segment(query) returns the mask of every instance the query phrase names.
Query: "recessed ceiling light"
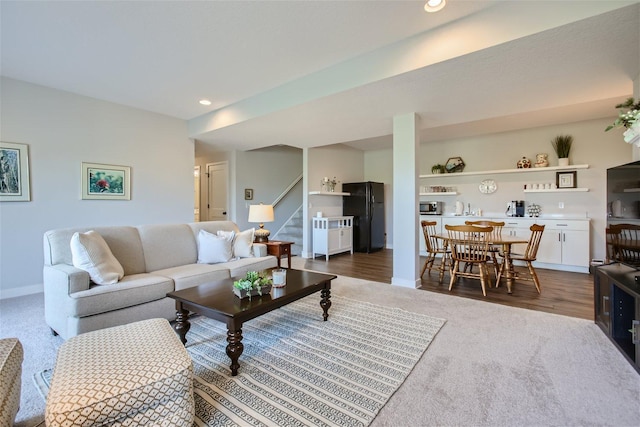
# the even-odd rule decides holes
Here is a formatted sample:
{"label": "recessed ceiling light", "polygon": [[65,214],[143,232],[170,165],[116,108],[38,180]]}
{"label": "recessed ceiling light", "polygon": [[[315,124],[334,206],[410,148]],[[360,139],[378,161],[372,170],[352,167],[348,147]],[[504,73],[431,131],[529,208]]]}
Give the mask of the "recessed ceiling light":
{"label": "recessed ceiling light", "polygon": [[427,0],[427,1],[424,7],[425,11],[430,13],[439,11],[440,10],[446,5],[446,0]]}
{"label": "recessed ceiling light", "polygon": [[198,102],[202,105],[207,105],[205,106],[211,105],[211,101],[206,99],[202,99]]}

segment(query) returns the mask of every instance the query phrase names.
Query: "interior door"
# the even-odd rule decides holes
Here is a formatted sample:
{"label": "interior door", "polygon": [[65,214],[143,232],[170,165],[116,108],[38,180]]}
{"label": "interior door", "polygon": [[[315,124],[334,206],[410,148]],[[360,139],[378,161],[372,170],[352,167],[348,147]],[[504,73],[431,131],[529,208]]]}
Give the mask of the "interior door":
{"label": "interior door", "polygon": [[208,184],[208,220],[212,221],[217,220],[228,220],[228,163],[226,162],[207,164]]}
{"label": "interior door", "polygon": [[201,175],[200,170],[200,166],[194,166],[194,221],[199,223],[200,219],[200,199],[201,195],[200,182]]}

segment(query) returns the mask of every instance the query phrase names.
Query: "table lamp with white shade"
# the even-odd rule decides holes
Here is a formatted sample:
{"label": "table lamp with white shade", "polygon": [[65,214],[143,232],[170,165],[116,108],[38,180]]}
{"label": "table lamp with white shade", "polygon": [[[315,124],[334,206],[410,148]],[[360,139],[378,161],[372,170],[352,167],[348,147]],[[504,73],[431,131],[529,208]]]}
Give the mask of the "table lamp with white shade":
{"label": "table lamp with white shade", "polygon": [[274,222],[274,211],[272,205],[266,205],[262,204],[256,205],[250,205],[249,210],[248,222],[259,223],[259,228],[255,232],[255,242],[267,242],[270,231],[264,228],[264,222]]}

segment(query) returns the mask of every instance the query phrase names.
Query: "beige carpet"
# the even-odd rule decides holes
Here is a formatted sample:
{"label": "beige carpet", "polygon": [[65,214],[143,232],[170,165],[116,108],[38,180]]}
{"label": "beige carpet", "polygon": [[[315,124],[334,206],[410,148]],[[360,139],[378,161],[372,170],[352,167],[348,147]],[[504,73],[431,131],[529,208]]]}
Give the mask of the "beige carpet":
{"label": "beige carpet", "polygon": [[374,420],[371,426],[583,426],[587,425],[640,426],[640,376],[614,347],[594,323],[586,320],[510,307],[468,299],[341,277],[335,288],[336,294],[384,305],[393,305],[409,311],[447,319],[445,324],[411,374]]}
{"label": "beige carpet", "polygon": [[[446,319],[447,321],[408,377],[372,422],[371,426],[572,426],[587,425],[640,426],[640,376],[614,347],[593,322],[584,320],[504,306],[472,300],[344,277],[340,277],[334,283],[332,294]],[[1,336],[17,336],[26,342],[23,378],[23,401],[18,415],[19,425],[33,425],[44,411],[44,405],[33,384],[32,374],[52,365],[57,340],[50,337],[42,319],[43,305],[41,295],[0,301]],[[303,261],[294,258],[294,266]]]}

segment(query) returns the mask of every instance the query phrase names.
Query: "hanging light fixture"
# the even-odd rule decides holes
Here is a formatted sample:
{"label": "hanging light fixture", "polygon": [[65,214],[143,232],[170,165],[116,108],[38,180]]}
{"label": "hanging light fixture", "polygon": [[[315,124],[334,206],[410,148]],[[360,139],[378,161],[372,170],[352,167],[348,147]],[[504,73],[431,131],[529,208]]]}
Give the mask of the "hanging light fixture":
{"label": "hanging light fixture", "polygon": [[446,4],[446,0],[427,0],[427,1],[424,7],[425,11],[431,13],[439,11],[444,8]]}

